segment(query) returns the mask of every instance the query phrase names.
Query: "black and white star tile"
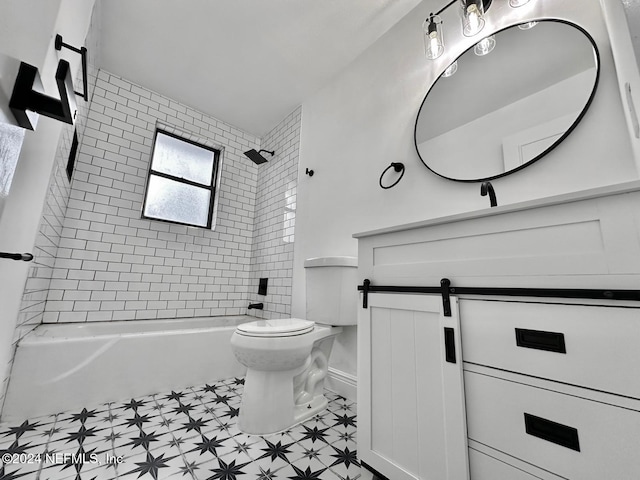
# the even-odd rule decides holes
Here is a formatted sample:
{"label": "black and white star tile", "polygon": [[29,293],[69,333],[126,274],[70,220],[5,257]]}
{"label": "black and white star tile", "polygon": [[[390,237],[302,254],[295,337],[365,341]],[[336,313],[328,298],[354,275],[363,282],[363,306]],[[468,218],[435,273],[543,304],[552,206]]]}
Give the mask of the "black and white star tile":
{"label": "black and white star tile", "polygon": [[359,464],[356,448],[356,404],[328,391],[329,407],[309,420],[282,433],[266,436],[245,435],[236,426],[244,380],[240,378],[233,378],[207,385],[100,405],[0,426],[0,480],[130,480],[139,479],[232,480],[254,479],[259,480],[369,480],[373,477]]}

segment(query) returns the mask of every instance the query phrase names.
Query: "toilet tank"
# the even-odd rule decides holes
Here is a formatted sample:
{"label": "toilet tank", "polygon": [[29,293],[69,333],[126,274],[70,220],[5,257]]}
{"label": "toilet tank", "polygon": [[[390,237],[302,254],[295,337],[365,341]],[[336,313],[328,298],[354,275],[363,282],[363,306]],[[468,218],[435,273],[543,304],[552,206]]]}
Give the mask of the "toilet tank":
{"label": "toilet tank", "polygon": [[306,282],[306,318],[315,322],[328,325],[357,325],[357,301],[358,297],[357,258],[342,256],[340,257],[320,257],[308,259],[304,262]]}

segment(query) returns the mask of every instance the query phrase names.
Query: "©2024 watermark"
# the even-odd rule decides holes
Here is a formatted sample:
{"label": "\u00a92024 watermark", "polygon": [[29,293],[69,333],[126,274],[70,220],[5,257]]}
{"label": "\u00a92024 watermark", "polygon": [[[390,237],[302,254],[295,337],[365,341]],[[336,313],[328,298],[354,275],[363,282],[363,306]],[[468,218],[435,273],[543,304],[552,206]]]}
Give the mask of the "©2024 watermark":
{"label": "\u00a92024 watermark", "polygon": [[1,459],[3,464],[37,464],[41,463],[54,465],[75,464],[97,464],[101,465],[110,464],[120,464],[124,462],[124,456],[120,455],[115,455],[107,453],[100,455],[93,453],[86,453],[80,452],[76,453],[66,452],[48,452],[44,453],[6,453],[2,454]]}

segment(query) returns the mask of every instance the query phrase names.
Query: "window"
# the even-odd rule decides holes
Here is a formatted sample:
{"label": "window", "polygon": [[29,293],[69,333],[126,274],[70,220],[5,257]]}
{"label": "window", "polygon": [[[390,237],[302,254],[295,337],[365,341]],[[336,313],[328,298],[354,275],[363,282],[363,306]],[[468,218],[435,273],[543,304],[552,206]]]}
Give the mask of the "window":
{"label": "window", "polygon": [[211,228],[214,203],[216,177],[219,160],[219,151],[176,136],[157,129],[154,143],[142,217],[192,226]]}

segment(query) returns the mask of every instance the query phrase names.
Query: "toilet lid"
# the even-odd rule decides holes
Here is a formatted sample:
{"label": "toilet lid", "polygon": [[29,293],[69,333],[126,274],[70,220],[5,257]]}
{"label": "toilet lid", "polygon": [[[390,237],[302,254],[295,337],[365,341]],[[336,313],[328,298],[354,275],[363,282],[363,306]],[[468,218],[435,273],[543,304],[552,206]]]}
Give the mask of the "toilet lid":
{"label": "toilet lid", "polygon": [[258,320],[238,325],[237,329],[237,333],[248,336],[271,337],[279,337],[299,335],[312,331],[314,327],[315,322],[309,320],[293,318],[287,319]]}

